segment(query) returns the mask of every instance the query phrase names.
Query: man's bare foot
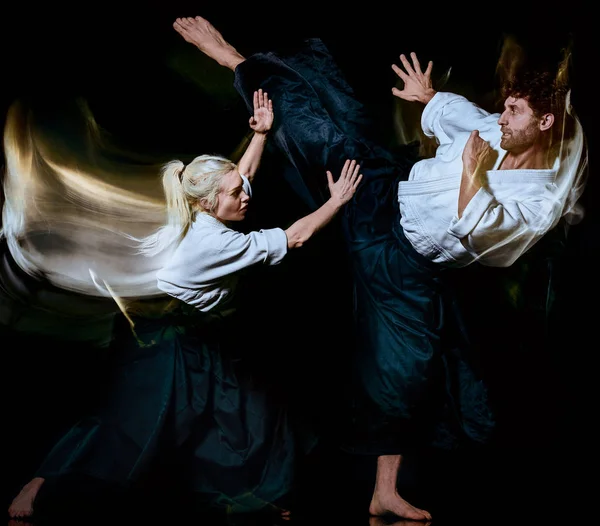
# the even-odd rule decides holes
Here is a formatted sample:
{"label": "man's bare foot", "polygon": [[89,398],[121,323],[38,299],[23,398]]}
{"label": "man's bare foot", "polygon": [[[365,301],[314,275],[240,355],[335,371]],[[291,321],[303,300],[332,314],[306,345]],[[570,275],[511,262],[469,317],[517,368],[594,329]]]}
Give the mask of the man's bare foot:
{"label": "man's bare foot", "polygon": [[[369,526],[414,526],[415,522],[409,519],[400,519],[396,521],[391,522],[382,518],[382,517],[373,516],[369,518]],[[432,524],[431,520],[423,523],[423,526],[429,526]]]}
{"label": "man's bare foot", "polygon": [[13,500],[8,510],[9,517],[14,518],[21,518],[33,516],[33,503],[45,479],[40,477],[36,477],[26,484],[19,493]]}
{"label": "man's bare foot", "polygon": [[431,520],[431,514],[424,510],[414,507],[406,501],[396,492],[392,494],[378,495],[374,493],[369,508],[370,515],[377,516],[381,516],[391,514],[395,515],[401,518],[420,521],[427,521]]}
{"label": "man's bare foot", "polygon": [[173,25],[174,29],[188,42],[193,44],[208,56],[214,59],[221,65],[225,66],[233,71],[239,63],[243,62],[245,59],[235,48],[225,41],[220,32],[208,21],[200,16],[194,18],[190,17],[177,18]]}

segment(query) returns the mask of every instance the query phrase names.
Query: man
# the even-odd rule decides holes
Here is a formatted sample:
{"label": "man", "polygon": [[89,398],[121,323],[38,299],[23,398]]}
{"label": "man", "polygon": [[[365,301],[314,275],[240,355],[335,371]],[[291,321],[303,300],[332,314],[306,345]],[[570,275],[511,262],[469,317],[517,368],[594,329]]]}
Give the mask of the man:
{"label": "man", "polygon": [[[436,156],[414,163],[407,181],[399,181],[398,195],[403,231],[415,249],[429,259],[444,265],[463,267],[475,261],[491,266],[509,267],[563,219],[569,222],[579,221],[582,212],[577,203],[585,183],[584,177],[587,164],[583,132],[569,105],[568,89],[549,71],[526,71],[507,79],[503,85],[504,111],[500,114],[490,114],[459,95],[433,90],[431,80],[432,62],[423,73],[414,52],[411,65],[404,55],[399,56],[406,71],[394,64],[392,68],[404,83],[403,89],[392,88],[393,95],[407,101],[418,101],[425,105],[421,121],[425,135],[437,139]],[[370,509],[371,513],[399,510],[396,481],[403,455],[379,455],[376,488]],[[402,371],[378,366],[379,375],[362,376],[363,391],[367,393],[370,409],[386,407],[386,400],[393,400]],[[381,355],[390,353],[373,342],[361,355],[364,363],[381,363],[382,359],[373,355],[373,350],[381,349]],[[398,405],[392,402],[380,419],[393,418]],[[490,317],[492,309],[483,307]]]}
{"label": "man", "polygon": [[577,216],[577,210],[573,208],[582,189],[581,159],[583,152],[583,134],[569,104],[568,89],[549,71],[527,71],[508,79],[503,86],[504,110],[500,115],[487,112],[458,95],[433,90],[430,77],[432,64],[422,73],[417,57],[412,53],[413,67],[403,54],[400,58],[407,74],[394,64],[393,69],[405,83],[404,89],[391,88],[396,97],[425,104],[421,125],[426,136],[435,137],[438,144],[435,157],[416,162],[407,181],[399,182],[399,196],[403,229],[416,250],[432,260],[446,265],[464,266],[475,260],[490,266],[508,266],[533,245],[564,216],[571,220]]}

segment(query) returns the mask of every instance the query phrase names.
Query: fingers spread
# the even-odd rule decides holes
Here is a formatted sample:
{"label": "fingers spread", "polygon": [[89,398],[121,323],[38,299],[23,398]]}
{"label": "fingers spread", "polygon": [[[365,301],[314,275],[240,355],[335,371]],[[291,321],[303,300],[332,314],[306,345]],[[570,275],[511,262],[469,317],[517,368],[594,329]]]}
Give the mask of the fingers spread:
{"label": "fingers spread", "polygon": [[420,75],[422,75],[422,72],[419,60],[414,52],[410,52],[412,53],[410,54],[412,59],[414,70]]}
{"label": "fingers spread", "polygon": [[428,66],[425,72],[425,76],[429,77],[431,74],[432,69],[433,65],[433,63],[434,62],[430,61],[428,62]]}
{"label": "fingers spread", "polygon": [[400,54],[400,59],[405,68],[409,75],[414,75],[415,73],[412,67],[404,54]]}
{"label": "fingers spread", "polygon": [[404,81],[405,81],[407,77],[406,73],[395,64],[392,64],[392,68],[397,75]]}

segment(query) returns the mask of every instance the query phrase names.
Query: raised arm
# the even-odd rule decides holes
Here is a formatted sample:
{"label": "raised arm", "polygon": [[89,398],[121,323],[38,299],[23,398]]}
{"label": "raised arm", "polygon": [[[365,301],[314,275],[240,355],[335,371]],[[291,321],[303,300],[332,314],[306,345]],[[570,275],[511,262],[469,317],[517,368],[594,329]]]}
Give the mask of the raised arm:
{"label": "raised arm", "polygon": [[339,179],[334,183],[332,173],[327,171],[328,186],[331,196],[329,200],[314,212],[300,219],[294,223],[285,231],[288,241],[288,248],[296,248],[300,247],[317,232],[330,222],[337,213],[353,196],[362,178],[362,174],[359,175],[360,166],[353,160],[346,160]]}
{"label": "raised arm", "polygon": [[264,151],[268,133],[272,126],[274,117],[272,103],[267,94],[260,89],[254,92],[254,97],[253,102],[254,108],[254,112],[249,121],[249,125],[254,132],[251,140],[246,150],[238,164],[239,172],[247,177],[251,183],[259,167],[261,158]]}

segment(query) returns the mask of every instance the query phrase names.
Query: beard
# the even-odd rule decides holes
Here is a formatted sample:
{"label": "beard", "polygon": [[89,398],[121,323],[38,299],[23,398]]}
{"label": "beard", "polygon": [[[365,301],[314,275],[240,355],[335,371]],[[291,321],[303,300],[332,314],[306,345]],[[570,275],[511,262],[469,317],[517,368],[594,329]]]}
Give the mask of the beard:
{"label": "beard", "polygon": [[502,136],[500,144],[501,148],[509,152],[516,153],[527,150],[530,147],[539,139],[540,132],[536,122],[532,121],[527,127],[519,130],[507,129],[503,130],[503,133],[509,133],[506,137]]}

